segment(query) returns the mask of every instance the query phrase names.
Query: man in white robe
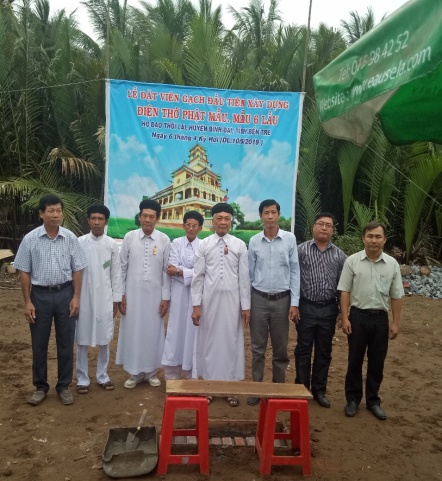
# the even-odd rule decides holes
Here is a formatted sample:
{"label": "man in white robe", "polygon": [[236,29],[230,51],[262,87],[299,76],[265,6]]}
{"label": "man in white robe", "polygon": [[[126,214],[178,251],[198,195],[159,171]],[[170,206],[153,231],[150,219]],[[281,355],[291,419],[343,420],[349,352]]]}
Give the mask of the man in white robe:
{"label": "man in white robe", "polygon": [[76,358],[77,392],[84,395],[89,392],[90,379],[88,373],[88,348],[99,345],[96,374],[98,384],[105,390],[110,390],[114,388],[107,371],[110,353],[109,345],[114,333],[114,318],[118,309],[118,304],[122,298],[122,292],[121,271],[118,244],[104,233],[110,214],[109,210],[106,206],[97,204],[88,208],[87,213],[90,233],[79,238],[79,242],[87,260],[87,265],[83,272],[79,314],[76,329],[76,339],[77,349]]}
{"label": "man in white robe", "polygon": [[[195,255],[194,274],[191,287],[193,308],[192,318],[195,325],[199,326],[197,334],[196,359],[198,377],[208,380],[217,380],[238,381],[244,379],[245,366],[243,328],[248,326],[250,315],[250,287],[247,248],[244,242],[228,233],[232,223],[233,209],[228,203],[219,203],[212,207],[213,222],[215,233],[201,241]],[[227,401],[232,406],[239,406],[239,400],[234,397],[228,397]]]}
{"label": "man in white robe", "polygon": [[125,388],[132,389],[139,383],[146,381],[152,386],[159,387],[161,383],[156,374],[161,365],[162,354],[164,349],[165,331],[163,318],[167,314],[170,296],[170,279],[166,272],[170,249],[170,238],[154,228],[160,217],[161,207],[155,200],[147,199],[140,202],[140,212],[139,216],[141,228],[130,232],[125,235],[122,245],[120,255],[123,283],[123,297],[119,307],[122,315],[120,325],[116,359],[116,364],[120,364],[131,376],[124,384]]}
{"label": "man in white robe", "polygon": [[192,309],[191,291],[190,287],[193,275],[194,259],[195,251],[199,244],[198,235],[202,228],[204,221],[203,216],[197,211],[187,211],[183,219],[183,225],[186,235],[176,239],[172,242],[167,273],[171,278],[171,296],[166,338],[162,361],[164,368],[165,379],[180,379],[183,371],[188,379],[196,376],[196,369],[194,369],[194,348],[196,327],[191,319]]}

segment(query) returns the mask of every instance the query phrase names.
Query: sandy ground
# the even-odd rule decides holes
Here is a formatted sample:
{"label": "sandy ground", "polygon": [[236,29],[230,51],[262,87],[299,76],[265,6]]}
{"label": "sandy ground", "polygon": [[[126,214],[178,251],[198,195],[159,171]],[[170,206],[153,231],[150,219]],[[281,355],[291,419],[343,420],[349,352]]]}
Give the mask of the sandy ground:
{"label": "sandy ground", "polygon": [[[418,297],[405,298],[401,330],[398,338],[390,344],[381,395],[388,418],[386,422],[379,421],[365,409],[361,409],[355,418],[346,418],[343,413],[345,401],[343,389],[347,351],[346,338],[340,331],[336,332],[328,390],[332,409],[321,408],[314,401],[310,401],[310,416],[313,480],[372,481],[391,481],[442,480],[442,315],[442,302]],[[147,425],[160,425],[164,399],[164,384],[157,389],[143,384],[132,390],[123,389],[123,383],[127,376],[120,367],[114,364],[116,344],[113,340],[110,373],[116,389],[107,393],[94,384],[87,395],[74,394],[76,404],[63,407],[52,388],[44,403],[35,408],[26,403],[32,391],[30,334],[24,316],[20,291],[0,289],[0,370],[0,474],[16,480],[76,481],[109,479],[102,469],[101,456],[110,428],[134,426],[144,405],[148,408]],[[170,466],[167,480],[214,480],[247,481],[266,479],[283,481],[303,478],[300,467],[274,467],[269,478],[259,476],[258,459],[252,447],[210,447],[210,476],[200,476],[197,466]],[[240,427],[255,422],[259,407],[248,407],[243,397],[239,408],[231,408],[221,399],[216,399],[209,408],[210,424]],[[55,386],[56,372],[55,342],[51,339],[49,377],[51,385]],[[294,382],[293,353],[296,335],[292,326],[290,334],[291,363],[287,373],[287,382]],[[250,379],[250,363],[249,340],[247,334],[247,379]],[[90,366],[95,370],[96,352],[93,348],[90,354]],[[266,364],[266,380],[270,380],[270,363]],[[147,478],[157,479],[154,471]]]}

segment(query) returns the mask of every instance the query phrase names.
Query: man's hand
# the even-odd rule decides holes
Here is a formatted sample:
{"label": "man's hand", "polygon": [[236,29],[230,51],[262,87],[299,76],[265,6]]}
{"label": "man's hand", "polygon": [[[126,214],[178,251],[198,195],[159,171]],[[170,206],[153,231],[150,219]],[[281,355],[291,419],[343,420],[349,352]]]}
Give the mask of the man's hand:
{"label": "man's hand", "polygon": [[342,330],[344,334],[349,335],[352,333],[351,324],[348,318],[343,316],[342,319]]}
{"label": "man's hand", "polygon": [[113,318],[115,318],[117,314],[118,310],[118,304],[120,303],[116,302],[113,302]]}
{"label": "man's hand", "polygon": [[127,304],[126,297],[124,294],[122,297],[122,300],[118,305],[119,310],[122,315],[125,315],[126,313]]}
{"label": "man's hand", "polygon": [[296,326],[300,320],[300,315],[299,310],[297,306],[290,306],[289,312],[288,319],[293,322],[294,322]]}
{"label": "man's hand", "polygon": [[180,272],[178,268],[172,265],[169,265],[166,270],[166,272],[169,276],[173,277],[179,275],[179,271]]}
{"label": "man's hand", "polygon": [[35,316],[36,318],[35,308],[31,301],[29,301],[25,303],[25,317],[28,322],[32,325],[35,324]]}
{"label": "man's hand", "polygon": [[336,324],[338,328],[338,329],[342,327],[342,316],[341,312],[339,312],[336,320]]}
{"label": "man's hand", "polygon": [[242,310],[241,315],[243,323],[243,327],[246,328],[248,327],[250,320],[250,309],[246,309],[248,310]]}
{"label": "man's hand", "polygon": [[78,317],[79,312],[80,302],[79,296],[74,295],[71,300],[70,304],[69,305],[69,317],[73,318],[74,317]]}
{"label": "man's hand", "polygon": [[159,307],[159,312],[162,319],[166,314],[167,314],[169,305],[169,300],[161,300]]}
{"label": "man's hand", "polygon": [[392,340],[396,338],[398,334],[399,330],[399,328],[398,324],[394,323],[391,323],[389,329],[389,338]]}
{"label": "man's hand", "polygon": [[195,326],[199,326],[201,315],[201,310],[200,306],[195,306],[194,305],[192,314],[191,316],[193,323]]}

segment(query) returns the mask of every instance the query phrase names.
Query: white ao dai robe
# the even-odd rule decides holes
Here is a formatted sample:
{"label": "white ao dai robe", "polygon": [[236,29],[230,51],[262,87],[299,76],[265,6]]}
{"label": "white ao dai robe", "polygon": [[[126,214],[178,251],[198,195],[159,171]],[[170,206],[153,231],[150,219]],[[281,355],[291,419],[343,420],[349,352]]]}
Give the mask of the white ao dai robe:
{"label": "white ao dai robe", "polygon": [[227,380],[236,381],[244,379],[245,369],[243,325],[240,311],[250,309],[250,285],[248,269],[248,258],[246,245],[243,241],[229,234],[220,237],[214,234],[201,241],[195,255],[194,274],[191,287],[193,306],[201,305],[201,315],[200,324],[197,330],[196,359],[196,367],[198,376],[208,380]]}
{"label": "white ao dai robe", "polygon": [[118,245],[114,240],[106,235],[97,237],[90,233],[79,238],[79,243],[87,258],[87,265],[82,272],[82,284],[80,300],[80,307],[76,331],[76,344],[84,346],[105,346],[112,340],[114,331],[113,302],[120,302],[122,298],[122,283],[120,262]]}
{"label": "white ao dai robe", "polygon": [[192,312],[191,289],[191,283],[193,275],[194,261],[195,252],[200,242],[197,237],[191,242],[184,236],[176,239],[172,242],[169,260],[168,264],[176,267],[183,271],[183,276],[175,276],[171,278],[171,293],[169,314],[166,338],[162,362],[163,366],[182,366],[182,370],[187,371],[192,370],[194,362],[194,349],[196,328],[193,324],[191,317]]}
{"label": "white ao dai robe", "polygon": [[125,294],[127,303],[126,314],[121,317],[116,359],[116,364],[122,364],[125,370],[132,375],[152,372],[161,367],[161,359],[164,347],[165,332],[164,322],[159,313],[160,300],[170,300],[170,280],[166,272],[170,248],[170,240],[168,236],[155,229],[149,237],[140,229],[127,233],[123,241],[120,254],[123,280],[123,294]]}

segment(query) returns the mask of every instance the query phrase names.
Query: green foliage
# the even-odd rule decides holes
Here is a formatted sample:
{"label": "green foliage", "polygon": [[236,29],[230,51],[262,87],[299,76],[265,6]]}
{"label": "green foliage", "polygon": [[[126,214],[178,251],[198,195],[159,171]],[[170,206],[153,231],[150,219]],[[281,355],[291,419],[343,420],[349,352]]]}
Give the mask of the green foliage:
{"label": "green foliage", "polygon": [[[227,32],[222,22],[222,7],[212,8],[211,0],[199,0],[197,7],[189,0],[142,0],[136,9],[125,0],[83,0],[98,39],[97,43],[78,29],[74,14],[67,16],[64,10],[54,15],[47,0],[18,2],[0,2],[0,197],[7,219],[15,219],[20,205],[24,213],[34,207],[42,194],[55,193],[65,200],[65,225],[79,232],[88,204],[104,198],[105,78],[110,77],[137,81],[224,88],[281,91],[297,91],[301,89],[307,30],[305,25],[286,25],[281,17],[277,1],[250,0],[245,9],[230,8],[235,20],[234,28]],[[345,142],[331,139],[323,132],[315,106],[312,76],[375,25],[371,9],[363,15],[351,11],[341,30],[322,24],[311,32],[307,50],[307,70],[302,131],[296,190],[295,231],[299,240],[309,239],[314,218],[320,211],[330,211],[337,217],[339,233],[359,234],[364,223],[375,218],[387,222],[395,245],[406,248],[409,257],[417,245],[430,244],[436,256],[441,256],[442,214],[442,182],[440,172],[441,147],[422,142],[402,147],[392,147],[385,139],[379,125],[375,123],[370,142],[362,149]],[[238,205],[236,232],[248,242],[249,237],[263,228],[260,222],[246,222]],[[280,228],[291,230],[291,219],[280,218]],[[136,226],[131,218],[127,225],[123,223],[121,236]]]}
{"label": "green foliage", "polygon": [[332,242],[338,247],[344,251],[347,256],[351,255],[364,249],[364,244],[363,244],[361,236],[353,235],[338,235],[332,239]]}

